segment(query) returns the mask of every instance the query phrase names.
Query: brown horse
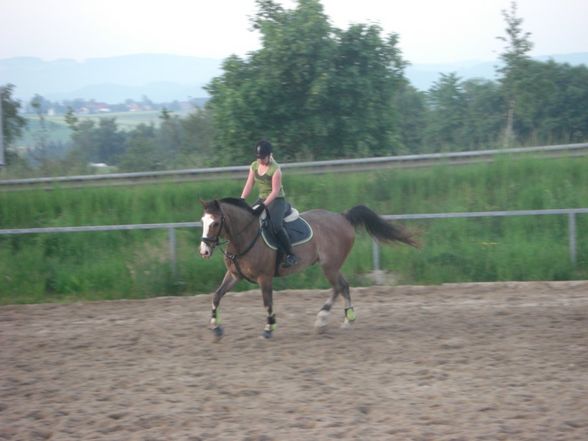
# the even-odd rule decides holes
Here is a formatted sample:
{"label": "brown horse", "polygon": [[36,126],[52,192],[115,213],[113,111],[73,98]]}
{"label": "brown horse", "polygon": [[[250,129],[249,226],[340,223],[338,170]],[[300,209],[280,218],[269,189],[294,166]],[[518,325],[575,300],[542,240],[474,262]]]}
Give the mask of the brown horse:
{"label": "brown horse", "polygon": [[203,232],[200,253],[203,258],[210,258],[221,238],[227,240],[227,247],[223,252],[227,271],[221,284],[214,294],[212,308],[211,328],[217,338],[221,339],[223,332],[220,322],[219,305],[222,298],[239,280],[245,279],[258,283],[262,291],[264,305],[267,311],[267,323],[262,335],[266,338],[270,338],[276,326],[276,319],[273,311],[272,290],[272,279],[276,276],[285,276],[298,272],[318,262],[333,288],[332,294],[318,313],[316,325],[319,329],[325,327],[332,306],[338,295],[342,294],[345,301],[345,325],[356,319],[351,301],[349,285],[340,272],[340,270],[350,251],[354,242],[356,228],[363,226],[372,237],[383,242],[401,242],[416,247],[416,242],[407,231],[400,227],[389,223],[365,206],[357,206],[342,214],[316,209],[302,213],[301,217],[313,228],[313,239],[294,248],[299,262],[291,268],[280,268],[276,258],[276,251],[270,248],[260,239],[261,231],[258,217],[254,215],[249,205],[241,199],[226,198],[206,202],[202,201],[204,212],[202,219]]}

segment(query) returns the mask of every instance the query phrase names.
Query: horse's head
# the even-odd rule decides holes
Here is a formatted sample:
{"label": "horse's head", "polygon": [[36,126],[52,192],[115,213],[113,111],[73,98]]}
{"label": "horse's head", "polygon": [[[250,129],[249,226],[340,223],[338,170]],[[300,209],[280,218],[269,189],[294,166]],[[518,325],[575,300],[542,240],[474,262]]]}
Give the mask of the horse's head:
{"label": "horse's head", "polygon": [[219,243],[220,237],[224,224],[224,217],[219,202],[215,200],[207,202],[201,200],[204,210],[204,212],[201,220],[202,224],[202,235],[200,247],[200,257],[207,258],[211,257],[215,248]]}
{"label": "horse's head", "polygon": [[[242,235],[247,227],[251,225],[256,218],[253,213],[251,208],[244,200],[237,198],[225,198],[218,200],[214,200],[207,202],[201,200],[204,210],[202,221],[203,234],[200,246],[200,253],[203,258],[209,258],[218,244],[222,235],[230,241],[237,241],[242,240]],[[230,237],[229,231],[235,227],[236,237]]]}

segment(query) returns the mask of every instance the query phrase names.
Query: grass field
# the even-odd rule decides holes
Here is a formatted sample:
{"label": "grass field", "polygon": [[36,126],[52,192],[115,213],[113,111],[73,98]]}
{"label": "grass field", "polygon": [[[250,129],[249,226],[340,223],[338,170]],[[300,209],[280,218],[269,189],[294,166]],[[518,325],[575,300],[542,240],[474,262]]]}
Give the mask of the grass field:
{"label": "grass field", "polygon": [[[202,261],[198,255],[200,230],[181,229],[177,233],[178,251],[177,278],[170,271],[167,235],[166,231],[141,231],[59,234],[0,237],[1,303],[60,301],[81,299],[149,297],[154,295],[211,292],[220,281],[224,270],[219,253],[210,261]],[[512,160],[506,157],[494,163],[463,166],[442,165],[430,168],[330,174],[324,176],[286,174],[285,184],[289,198],[301,211],[319,207],[339,212],[364,203],[382,214],[391,214],[588,207],[588,157],[577,158]],[[588,278],[588,215],[579,215],[578,220],[578,264],[575,269],[568,260],[567,219],[563,216],[438,220],[403,222],[407,227],[419,232],[424,245],[417,251],[406,246],[382,247],[382,266],[390,280],[400,283],[436,284],[447,282],[522,280],[570,280]],[[0,228],[171,222],[195,221],[201,217],[201,208],[197,200],[239,195],[243,183],[240,179],[216,181],[106,188],[36,190],[0,193]],[[368,285],[371,268],[371,239],[361,233],[343,270],[353,285]],[[317,266],[299,275],[276,281],[276,289],[328,287]],[[251,285],[242,282],[238,289],[250,289]]]}
{"label": "grass field", "polygon": [[[81,122],[87,120],[93,121],[97,124],[100,118],[116,118],[116,123],[120,130],[126,131],[130,131],[142,124],[152,124],[159,126],[161,111],[139,111],[137,112],[114,112],[83,115],[77,115]],[[70,141],[71,131],[65,121],[64,115],[58,115],[54,116],[45,116],[45,124],[47,141],[61,143],[66,143]],[[27,126],[24,131],[23,136],[18,142],[19,148],[31,148],[35,146],[41,134],[41,124],[37,116],[30,115],[26,115]],[[185,116],[185,113],[176,112],[172,112],[172,115]]]}

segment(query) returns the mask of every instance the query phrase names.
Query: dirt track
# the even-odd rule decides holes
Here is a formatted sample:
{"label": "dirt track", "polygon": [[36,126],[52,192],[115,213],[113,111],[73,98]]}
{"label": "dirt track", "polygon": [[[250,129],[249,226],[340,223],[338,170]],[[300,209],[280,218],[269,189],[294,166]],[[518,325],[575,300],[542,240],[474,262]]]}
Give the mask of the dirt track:
{"label": "dirt track", "polygon": [[434,287],[376,287],[351,290],[358,318],[352,330],[339,329],[343,316],[341,304],[334,308],[327,333],[319,335],[312,330],[315,317],[328,291],[282,291],[275,296],[278,329],[272,341],[258,339],[264,324],[264,312],[258,291],[226,296],[221,307],[227,336],[215,345],[207,328],[211,297],[206,296],[64,305],[0,306],[0,440],[106,440],[110,441],[227,440],[504,440],[588,440],[588,282],[445,285]]}

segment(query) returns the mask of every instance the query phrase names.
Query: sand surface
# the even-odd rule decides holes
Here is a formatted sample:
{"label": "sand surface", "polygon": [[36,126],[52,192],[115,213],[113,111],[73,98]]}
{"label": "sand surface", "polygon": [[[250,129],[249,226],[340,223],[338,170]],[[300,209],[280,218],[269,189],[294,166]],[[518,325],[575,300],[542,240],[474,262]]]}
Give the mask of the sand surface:
{"label": "sand surface", "polygon": [[340,329],[343,316],[342,303],[335,306],[327,332],[318,335],[313,327],[316,314],[328,295],[328,291],[281,291],[274,296],[279,328],[270,342],[259,338],[266,318],[259,291],[227,295],[222,304],[225,339],[215,344],[208,327],[210,295],[127,301],[0,307],[0,440],[106,440],[111,441],[226,440],[249,441],[288,440],[533,440],[588,440],[588,282],[532,283],[464,284],[418,287],[376,287],[351,289],[358,319],[351,330]]}

